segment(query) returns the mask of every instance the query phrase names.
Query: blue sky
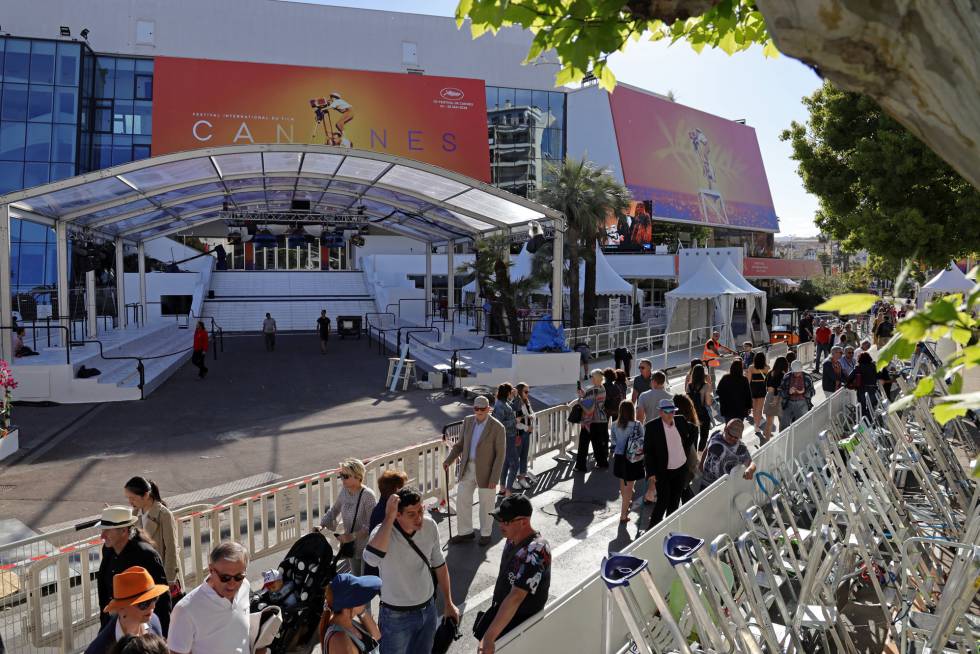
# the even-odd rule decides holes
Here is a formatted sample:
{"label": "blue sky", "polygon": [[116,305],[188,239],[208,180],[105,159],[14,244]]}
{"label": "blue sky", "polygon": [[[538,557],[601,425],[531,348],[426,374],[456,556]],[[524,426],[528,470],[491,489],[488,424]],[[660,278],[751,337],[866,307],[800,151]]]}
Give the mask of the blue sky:
{"label": "blue sky", "polygon": [[[670,47],[664,43],[641,42],[630,45],[625,52],[614,55],[611,59],[612,70],[620,81],[659,93],[673,91],[678,102],[731,119],[743,118],[756,130],[776,210],[781,219],[780,234],[811,235],[818,231],[813,222],[818,200],[805,192],[793,161],[789,144],[779,140],[779,133],[793,121],[804,122],[808,115],[800,99],[820,86],[820,81],[814,73],[797,61],[789,58],[764,59],[759,48],[729,56],[720,51],[707,49],[699,55],[683,42]],[[447,16],[454,14],[458,0],[304,0],[317,3]]]}

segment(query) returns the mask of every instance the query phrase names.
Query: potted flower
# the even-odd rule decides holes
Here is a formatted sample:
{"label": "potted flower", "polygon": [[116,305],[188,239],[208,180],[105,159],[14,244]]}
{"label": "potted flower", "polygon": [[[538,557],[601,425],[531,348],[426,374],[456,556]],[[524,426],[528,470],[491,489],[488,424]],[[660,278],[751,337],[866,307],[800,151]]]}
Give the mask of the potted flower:
{"label": "potted flower", "polygon": [[18,431],[11,426],[12,390],[18,387],[11,369],[6,361],[0,359],[0,388],[2,388],[2,406],[0,406],[0,461],[16,452],[19,446]]}

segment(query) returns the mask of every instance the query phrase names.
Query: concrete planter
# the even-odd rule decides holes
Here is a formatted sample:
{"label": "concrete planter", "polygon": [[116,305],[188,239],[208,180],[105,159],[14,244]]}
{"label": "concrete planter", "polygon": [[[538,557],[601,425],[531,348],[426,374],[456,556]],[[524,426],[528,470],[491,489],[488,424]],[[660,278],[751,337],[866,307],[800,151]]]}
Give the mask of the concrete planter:
{"label": "concrete planter", "polygon": [[15,428],[4,437],[0,439],[0,461],[1,461],[14,454],[19,448],[19,430]]}

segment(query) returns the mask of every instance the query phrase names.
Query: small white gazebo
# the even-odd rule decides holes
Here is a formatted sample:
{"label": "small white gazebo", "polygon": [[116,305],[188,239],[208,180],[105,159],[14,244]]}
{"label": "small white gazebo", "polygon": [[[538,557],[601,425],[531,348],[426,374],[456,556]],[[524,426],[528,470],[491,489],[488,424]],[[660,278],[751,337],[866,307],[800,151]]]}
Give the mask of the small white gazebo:
{"label": "small white gazebo", "polygon": [[952,261],[946,268],[935,276],[920,288],[917,298],[917,307],[922,308],[925,304],[936,296],[942,296],[957,293],[968,293],[974,288],[975,282],[969,279]]}
{"label": "small white gazebo", "polygon": [[673,345],[690,339],[686,332],[696,329],[718,326],[723,343],[734,344],[731,328],[731,321],[735,299],[750,297],[749,293],[735,285],[723,275],[709,258],[704,258],[695,273],[674,289],[665,294],[668,317],[668,334],[683,333]]}
{"label": "small white gazebo", "polygon": [[752,335],[752,321],[753,313],[758,313],[760,329],[760,337],[763,342],[768,342],[769,336],[765,322],[767,299],[766,293],[752,285],[735,266],[731,258],[728,258],[720,269],[721,274],[746,294],[746,333],[734,336],[739,340],[746,339],[756,341]]}

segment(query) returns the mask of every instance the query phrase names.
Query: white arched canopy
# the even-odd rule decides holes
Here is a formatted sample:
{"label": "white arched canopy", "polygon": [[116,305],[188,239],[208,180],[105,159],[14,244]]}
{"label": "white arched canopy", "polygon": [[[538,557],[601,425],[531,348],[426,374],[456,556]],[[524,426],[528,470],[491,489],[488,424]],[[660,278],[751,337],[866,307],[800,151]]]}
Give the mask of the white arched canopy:
{"label": "white arched canopy", "polygon": [[[310,223],[353,214],[390,231],[431,244],[476,238],[493,233],[526,230],[531,222],[552,223],[559,252],[563,242],[564,222],[561,213],[455,172],[413,160],[377,152],[310,144],[252,144],[210,148],[157,156],[0,196],[0,287],[10,289],[9,218],[16,217],[55,227],[58,241],[58,290],[59,316],[68,316],[67,241],[68,231],[80,231],[91,237],[116,241],[118,267],[122,267],[122,247],[127,243],[141,246],[147,241],[229,218],[229,212],[290,212],[297,206],[309,207]],[[11,297],[0,292],[0,324],[9,328]],[[3,353],[10,353],[10,331],[0,330]],[[560,269],[553,277],[553,285],[561,286]],[[552,310],[556,320],[561,319],[561,305]],[[120,285],[116,295],[124,296]]]}
{"label": "white arched canopy", "polygon": [[155,157],[0,196],[0,205],[7,205],[13,215],[39,221],[65,223],[73,228],[86,229],[113,239],[118,237],[136,243],[223,219],[225,210],[290,211],[294,201],[308,202],[312,213],[333,214],[357,211],[390,230],[428,243],[476,237],[496,231],[522,227],[533,221],[561,220],[560,213],[463,175],[420,162],[376,152],[317,145],[259,144],[203,149]]}

